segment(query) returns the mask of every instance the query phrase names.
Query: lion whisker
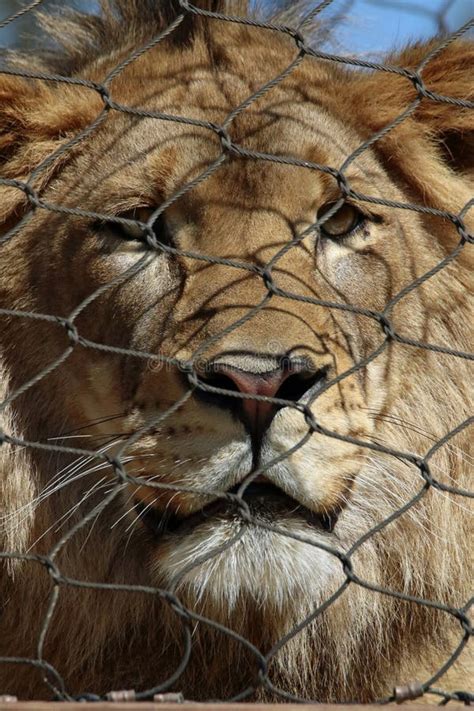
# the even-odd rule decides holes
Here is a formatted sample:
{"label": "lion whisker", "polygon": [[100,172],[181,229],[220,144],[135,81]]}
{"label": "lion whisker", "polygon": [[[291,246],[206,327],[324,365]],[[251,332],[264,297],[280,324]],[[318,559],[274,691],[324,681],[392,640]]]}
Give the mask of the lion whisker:
{"label": "lion whisker", "polygon": [[[156,496],[153,500],[146,504],[141,513],[136,515],[124,531],[127,532],[134,527],[136,523],[140,520],[141,515],[151,508],[159,499],[159,496]],[[135,510],[135,506],[126,512],[127,515]]]}
{"label": "lion whisker", "polygon": [[[94,518],[89,528],[89,530],[84,541],[81,546],[80,550],[82,553],[82,551],[87,543],[91,535],[95,525],[99,517],[102,512],[100,511],[99,511]],[[106,496],[113,490],[114,486],[112,486],[104,492],[104,496]],[[107,488],[103,485],[97,488],[97,490],[101,488]]]}
{"label": "lion whisker", "polygon": [[[435,462],[430,462],[431,469],[435,470],[441,474],[447,480],[449,480],[455,484],[458,483],[457,479],[451,475],[448,471]],[[389,440],[381,438],[376,438],[374,437],[370,440],[376,444],[384,446],[392,446],[392,444]],[[407,466],[411,465],[401,457],[394,457],[399,461],[405,464]]]}
{"label": "lion whisker", "polygon": [[[111,466],[108,462],[102,462],[88,469],[81,471],[82,467],[94,460],[94,457],[80,457],[70,463],[56,474],[45,488],[41,491],[39,495],[23,506],[5,515],[0,518],[1,526],[8,529],[11,521],[15,521],[15,528],[22,524],[35,509],[48,498],[73,483],[93,473]],[[106,451],[116,444],[120,440],[115,440],[98,450],[98,454],[102,453]],[[23,513],[27,514],[21,518],[17,518]]]}
{"label": "lion whisker", "polygon": [[123,418],[127,416],[126,411],[121,413],[117,414],[100,418],[94,420],[90,420],[84,424],[78,427],[65,432],[62,436],[69,435],[95,425],[102,424],[106,423],[113,420]]}
{"label": "lion whisker", "polygon": [[[366,469],[358,475],[357,479],[364,484],[375,489],[380,493],[386,493],[390,495],[384,500],[392,507],[394,502],[397,509],[400,505],[404,505],[415,492],[404,480],[399,477],[394,476],[380,461],[374,458],[370,458],[371,470]],[[442,540],[442,537],[435,533],[432,528],[427,528],[422,521],[427,519],[427,515],[419,506],[416,513],[411,509],[403,515],[410,517],[413,522],[420,526],[428,533]],[[438,489],[431,489],[437,495],[441,495],[449,501],[449,504],[455,506],[463,511],[470,512],[470,509],[465,506],[455,498],[444,492]],[[380,476],[381,471],[385,479],[389,479],[394,484],[396,488],[385,491],[381,488]],[[374,477],[370,478],[370,471],[374,472]],[[404,490],[408,497],[401,495]]]}
{"label": "lion whisker", "polygon": [[[111,530],[113,528],[130,513],[134,510],[134,506],[129,509],[110,526]],[[124,502],[124,506],[133,498],[138,490],[143,487],[137,485],[137,487],[130,494]],[[148,478],[147,477],[147,481],[152,481],[163,477],[163,474],[157,474],[153,476]],[[132,474],[136,474],[145,470],[142,468],[138,470],[133,470],[128,473]],[[154,504],[159,497],[158,496],[153,502]],[[143,485],[146,486],[146,484]]]}
{"label": "lion whisker", "polygon": [[[370,408],[361,408],[369,412],[374,412],[375,414],[371,415],[372,419],[389,422],[391,424],[399,426],[418,433],[424,436],[434,442],[439,441],[437,436],[421,427],[418,423],[414,423],[408,420],[406,420],[396,415],[379,413]],[[452,443],[448,442],[443,446],[448,450],[455,451],[460,453],[468,460],[474,461],[474,457],[470,456],[466,451]]]}
{"label": "lion whisker", "polygon": [[100,489],[103,482],[107,481],[107,484],[103,484],[103,486],[110,484],[110,482],[106,477],[104,477],[94,484],[78,502],[77,502],[66,512],[43,532],[34,542],[30,544],[29,548],[27,549],[27,553],[31,551],[51,530],[55,529],[55,532],[58,532],[66,522],[89,497],[96,491]]}

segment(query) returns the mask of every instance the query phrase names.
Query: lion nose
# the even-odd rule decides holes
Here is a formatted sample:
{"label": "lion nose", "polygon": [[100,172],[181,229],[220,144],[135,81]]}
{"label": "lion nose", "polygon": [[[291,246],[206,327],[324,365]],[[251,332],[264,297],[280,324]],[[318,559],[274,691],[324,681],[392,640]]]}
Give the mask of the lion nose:
{"label": "lion nose", "polygon": [[[254,398],[260,396],[296,402],[318,382],[325,378],[323,371],[308,368],[307,362],[287,361],[284,366],[268,372],[254,372],[229,365],[220,363],[209,365],[200,377],[204,384],[204,389],[197,392],[198,396],[207,402],[230,410],[239,415],[250,432],[255,437],[259,438],[268,427],[276,412],[284,405]],[[249,397],[239,398],[209,390],[206,386],[228,391],[241,393]]]}
{"label": "lion nose", "polygon": [[276,412],[275,403],[253,399],[253,396],[263,396],[276,398],[282,384],[288,377],[289,373],[282,370],[266,374],[256,374],[238,370],[229,367],[225,367],[220,371],[221,379],[228,381],[227,385],[241,393],[251,396],[240,401],[244,421],[249,427],[252,434],[257,435],[264,431]]}

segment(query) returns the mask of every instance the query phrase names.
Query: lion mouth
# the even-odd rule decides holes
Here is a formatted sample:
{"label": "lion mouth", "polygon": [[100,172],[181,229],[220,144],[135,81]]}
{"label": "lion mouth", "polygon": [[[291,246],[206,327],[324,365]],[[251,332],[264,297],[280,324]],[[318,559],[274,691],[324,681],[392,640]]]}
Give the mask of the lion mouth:
{"label": "lion mouth", "polygon": [[[242,498],[249,508],[251,514],[255,519],[276,525],[286,516],[292,515],[303,520],[312,527],[328,533],[332,532],[337,522],[339,511],[335,509],[319,513],[311,510],[287,494],[280,488],[269,482],[253,482],[248,485],[243,493]],[[135,509],[141,521],[155,539],[167,535],[188,533],[199,525],[211,519],[227,520],[238,515],[238,502],[223,498],[219,498],[204,506],[200,509],[187,516],[180,516],[168,510],[160,511],[139,501],[135,501]],[[228,490],[227,494],[238,494],[241,482]]]}

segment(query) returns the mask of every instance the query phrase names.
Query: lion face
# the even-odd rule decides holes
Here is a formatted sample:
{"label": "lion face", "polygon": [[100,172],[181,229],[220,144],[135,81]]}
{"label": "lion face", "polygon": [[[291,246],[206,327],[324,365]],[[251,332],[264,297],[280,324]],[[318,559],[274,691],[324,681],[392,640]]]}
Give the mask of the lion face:
{"label": "lion face", "polygon": [[[192,608],[252,636],[242,619],[242,610],[257,610],[273,624],[270,644],[337,590],[346,578],[339,556],[410,497],[424,483],[416,467],[403,460],[403,454],[414,450],[422,457],[433,428],[429,412],[417,413],[415,403],[438,392],[447,370],[430,352],[412,348],[402,340],[433,341],[433,327],[443,342],[468,351],[457,327],[450,330],[439,295],[449,288],[444,273],[410,291],[409,286],[441,261],[456,230],[452,224],[442,228],[414,210],[394,209],[393,204],[417,202],[417,187],[403,176],[403,166],[392,172],[386,148],[370,147],[355,153],[375,128],[361,108],[359,120],[349,111],[371,77],[350,76],[316,63],[304,63],[277,86],[232,118],[224,132],[215,129],[263,83],[243,67],[232,29],[217,73],[199,39],[185,50],[160,46],[125,70],[111,90],[117,106],[139,107],[139,114],[113,110],[41,189],[43,205],[21,230],[26,249],[2,293],[11,307],[59,317],[60,321],[5,327],[4,356],[14,389],[66,352],[65,321],[75,323],[69,334],[74,346],[61,365],[33,389],[40,406],[37,415],[17,419],[31,442],[81,430],[112,465],[104,464],[105,477],[114,482],[117,461],[126,477],[113,526],[122,521],[135,532],[149,582],[178,592]],[[418,535],[408,527],[402,535],[395,527],[392,541],[370,542],[355,557],[373,585],[386,575],[408,589],[413,576],[404,547]],[[275,74],[291,61],[294,49],[283,40],[277,48],[247,39],[249,54],[264,57]],[[89,90],[65,88],[60,99],[79,103],[88,121],[101,112],[101,99]],[[381,611],[373,601],[360,599],[368,624],[380,625]],[[44,344],[33,362],[12,363],[33,340]],[[28,543],[40,539],[48,551],[48,517],[33,527]],[[48,485],[52,472],[39,464],[39,489]],[[149,114],[191,118],[192,123],[160,119]],[[91,484],[86,478],[73,486],[82,495]],[[50,119],[61,102],[49,95]],[[101,62],[90,70],[93,81],[105,68]],[[412,125],[406,139],[421,140]],[[14,242],[4,248],[13,261]],[[445,386],[457,392],[449,375]],[[389,451],[402,452],[401,463]]]}
{"label": "lion face", "polygon": [[[168,582],[203,549],[211,551],[244,525],[236,509],[215,495],[236,491],[252,472],[260,472],[243,496],[252,518],[328,545],[353,542],[361,529],[350,522],[351,491],[367,453],[360,442],[372,441],[374,417],[385,406],[394,373],[385,376],[386,355],[384,351],[362,370],[357,364],[383,345],[385,335],[376,319],[364,314],[376,313],[429,262],[428,236],[421,233],[420,260],[415,273],[404,257],[417,231],[417,216],[394,215],[388,208],[339,199],[338,181],[321,171],[234,157],[168,207],[152,227],[158,250],[145,244],[139,227],[83,219],[75,222],[44,213],[33,226],[37,235],[49,234],[44,279],[53,285],[48,299],[59,302],[63,284],[54,287],[55,255],[65,250],[68,278],[87,296],[105,289],[77,319],[78,332],[89,341],[149,354],[149,358],[111,357],[90,350],[64,367],[74,380],[70,421],[107,420],[88,432],[106,436],[124,432],[115,448],[127,457],[127,470],[143,482],[127,492],[160,532],[153,544],[153,573]],[[54,200],[93,213],[146,221],[153,210],[222,155],[219,143],[210,131],[117,115],[86,145],[74,167],[66,168],[56,184]],[[294,103],[294,86],[282,87],[232,126],[233,139],[252,151],[294,156],[311,164],[339,167],[364,139],[318,103]],[[324,590],[341,563],[320,549],[273,534],[244,533],[235,574],[210,574],[205,564],[187,575],[189,582],[222,599],[247,585],[254,596],[282,595],[310,575],[311,587]],[[203,72],[183,96],[165,80],[157,81],[154,94],[137,95],[137,104],[155,112],[165,105],[167,112],[219,123],[253,88],[230,73],[226,95],[213,74]],[[375,156],[369,152],[348,168],[347,179],[360,194],[404,198]],[[266,580],[282,566],[290,566],[284,582]],[[332,208],[318,235],[310,225]],[[187,363],[195,367],[197,387],[186,376]],[[253,396],[278,399],[278,403],[251,400]],[[255,561],[268,556],[273,562],[263,567]],[[113,413],[124,413],[120,421],[106,419]],[[122,450],[128,433],[133,433],[131,445]],[[406,303],[396,316],[406,320]],[[337,435],[337,440],[319,431],[319,427]],[[76,294],[63,313],[78,303]],[[110,154],[119,157],[111,169]],[[411,311],[418,299],[407,299]]]}

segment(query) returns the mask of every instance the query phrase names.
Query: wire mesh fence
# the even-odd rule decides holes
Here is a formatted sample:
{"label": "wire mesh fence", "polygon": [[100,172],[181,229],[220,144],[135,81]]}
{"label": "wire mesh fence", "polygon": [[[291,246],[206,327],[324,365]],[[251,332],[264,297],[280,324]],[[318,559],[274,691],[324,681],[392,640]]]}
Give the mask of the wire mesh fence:
{"label": "wire mesh fence", "polygon": [[[324,22],[333,0],[287,8],[271,19],[269,7],[247,15],[243,3],[146,3],[106,3],[102,15],[50,15],[44,54],[5,52],[0,68],[0,151],[1,229],[0,436],[2,599],[0,658],[0,693],[67,700],[144,699],[179,690],[189,699],[391,702],[433,694],[442,702],[474,700],[468,688],[470,636],[470,510],[467,397],[470,362],[466,273],[472,240],[467,223],[474,199],[468,196],[471,94],[463,96],[473,49],[467,37],[474,20],[448,33],[445,19],[452,2],[431,11],[441,34],[434,41],[380,61],[320,49],[352,7],[350,2]],[[343,113],[333,125],[309,85],[314,75],[318,91],[345,107],[380,115],[361,135],[348,132],[355,118]],[[0,21],[4,28],[43,4],[36,0]],[[384,228],[394,252],[378,253],[373,234]],[[403,177],[402,154],[424,175]],[[311,193],[312,219],[303,215],[301,194]],[[443,681],[464,660],[464,670],[446,688]],[[420,154],[413,146],[423,133]]]}

